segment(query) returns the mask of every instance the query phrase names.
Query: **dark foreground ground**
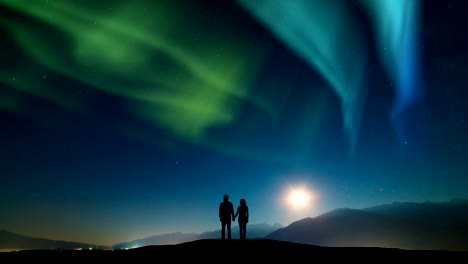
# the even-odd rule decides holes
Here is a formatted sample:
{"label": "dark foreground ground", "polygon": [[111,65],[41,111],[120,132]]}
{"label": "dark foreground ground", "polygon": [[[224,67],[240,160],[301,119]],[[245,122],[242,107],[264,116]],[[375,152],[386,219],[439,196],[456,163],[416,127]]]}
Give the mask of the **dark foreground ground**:
{"label": "dark foreground ground", "polygon": [[130,261],[130,263],[169,263],[178,263],[182,261],[195,261],[199,263],[219,263],[226,262],[249,263],[260,261],[288,262],[298,260],[304,261],[309,263],[336,260],[351,262],[359,261],[382,262],[401,260],[406,261],[410,260],[423,261],[443,261],[443,263],[461,263],[468,260],[468,251],[433,251],[405,250],[386,248],[356,248],[334,247],[321,247],[266,239],[230,240],[206,239],[174,245],[161,245],[149,246],[126,250],[84,250],[80,251],[66,250],[59,251],[51,250],[31,250],[14,252],[0,253],[0,263],[13,263],[1,261],[6,260],[12,261],[25,259],[32,261],[66,263],[88,261]]}

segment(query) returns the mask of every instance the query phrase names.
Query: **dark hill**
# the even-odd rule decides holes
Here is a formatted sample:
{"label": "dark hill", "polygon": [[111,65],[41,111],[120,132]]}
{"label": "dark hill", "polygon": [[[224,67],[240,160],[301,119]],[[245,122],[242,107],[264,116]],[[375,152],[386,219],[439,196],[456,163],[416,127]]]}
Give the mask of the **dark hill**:
{"label": "dark hill", "polygon": [[281,261],[313,261],[311,262],[337,260],[356,261],[372,261],[373,263],[377,260],[397,260],[404,261],[415,260],[419,261],[426,260],[452,260],[467,258],[468,252],[460,251],[426,251],[406,250],[387,248],[368,248],[324,247],[266,239],[229,240],[211,239],[204,239],[173,245],[162,245],[148,246],[127,250],[89,250],[79,251],[35,250],[0,253],[0,259],[9,258],[19,261],[22,257],[37,260],[44,260],[51,262],[76,261],[82,263],[82,261],[130,261],[130,263],[166,262],[177,263],[181,261],[196,261],[197,263],[242,262],[250,263],[270,261],[277,263]]}

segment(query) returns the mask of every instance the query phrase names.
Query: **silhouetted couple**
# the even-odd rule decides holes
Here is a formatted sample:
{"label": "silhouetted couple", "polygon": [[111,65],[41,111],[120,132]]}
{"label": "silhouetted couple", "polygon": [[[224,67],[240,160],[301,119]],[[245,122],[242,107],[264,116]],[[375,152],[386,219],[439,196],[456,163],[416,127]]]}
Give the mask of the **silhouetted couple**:
{"label": "silhouetted couple", "polygon": [[235,221],[236,217],[238,217],[239,228],[240,232],[240,239],[246,239],[246,227],[248,222],[249,214],[248,207],[246,203],[245,199],[240,199],[240,203],[235,214],[233,204],[229,201],[229,197],[226,193],[223,197],[223,202],[220,203],[219,210],[219,216],[221,223],[222,228],[221,229],[221,238],[225,240],[227,230],[227,238],[231,240],[231,221]]}

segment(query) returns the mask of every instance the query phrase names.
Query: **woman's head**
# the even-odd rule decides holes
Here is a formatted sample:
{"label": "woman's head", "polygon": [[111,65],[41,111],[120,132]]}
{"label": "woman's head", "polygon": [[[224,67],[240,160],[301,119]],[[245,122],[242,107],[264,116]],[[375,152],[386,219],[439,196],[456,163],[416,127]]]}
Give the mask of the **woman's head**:
{"label": "woman's head", "polygon": [[241,198],[243,199],[240,199],[240,204],[242,205],[246,205],[246,203],[245,199]]}

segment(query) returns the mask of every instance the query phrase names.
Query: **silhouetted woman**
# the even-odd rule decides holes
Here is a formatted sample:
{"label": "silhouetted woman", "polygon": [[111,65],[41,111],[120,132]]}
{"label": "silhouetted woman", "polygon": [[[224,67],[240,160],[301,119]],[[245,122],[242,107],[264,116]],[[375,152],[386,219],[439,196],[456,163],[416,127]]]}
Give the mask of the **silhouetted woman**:
{"label": "silhouetted woman", "polygon": [[247,205],[245,199],[240,199],[240,204],[237,208],[237,210],[233,218],[233,222],[238,215],[238,219],[240,234],[240,239],[242,240],[246,239],[246,227],[248,222],[249,216],[249,210]]}

